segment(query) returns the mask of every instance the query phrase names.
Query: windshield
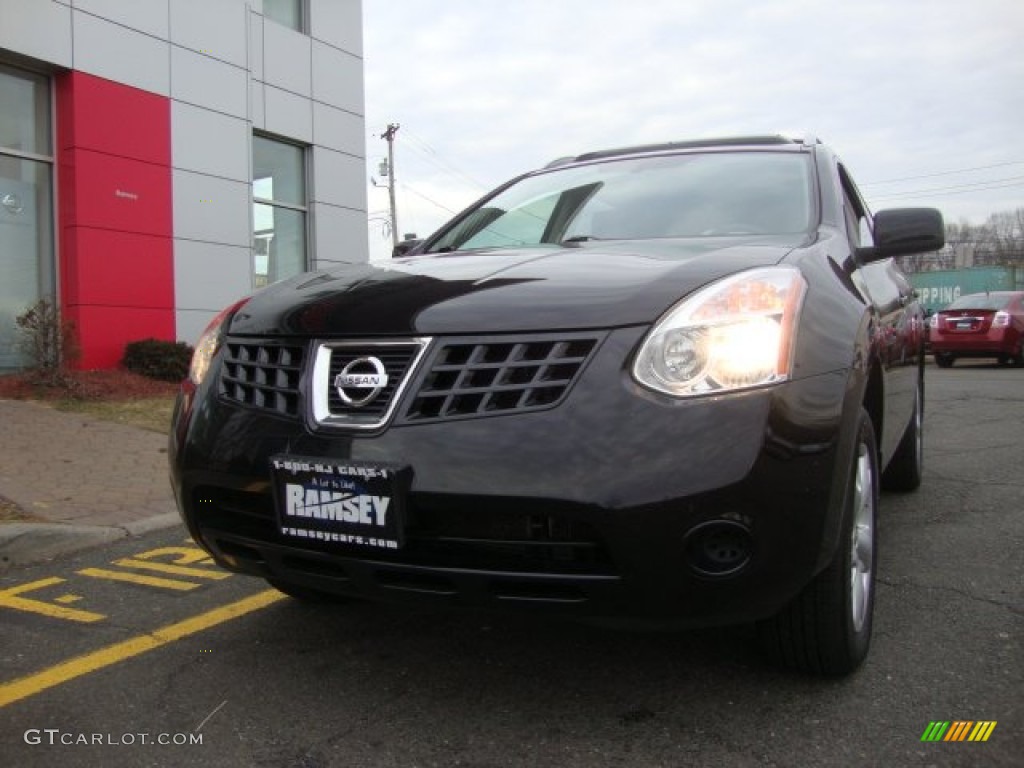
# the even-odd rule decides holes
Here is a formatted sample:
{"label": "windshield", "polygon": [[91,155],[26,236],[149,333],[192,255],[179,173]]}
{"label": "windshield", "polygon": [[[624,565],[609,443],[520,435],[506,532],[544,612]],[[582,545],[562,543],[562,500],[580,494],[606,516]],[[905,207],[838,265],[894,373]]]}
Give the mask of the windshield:
{"label": "windshield", "polygon": [[810,162],[806,154],[774,152],[730,152],[724,153],[688,154],[621,159],[548,171],[525,177],[474,209],[431,244],[429,251],[449,251],[480,248],[516,247],[591,240],[705,237],[797,233],[809,229],[812,205]]}
{"label": "windshield", "polygon": [[948,305],[947,310],[967,309],[996,310],[1002,309],[1008,301],[1009,297],[1007,294],[992,293],[994,294],[972,294],[961,297]]}

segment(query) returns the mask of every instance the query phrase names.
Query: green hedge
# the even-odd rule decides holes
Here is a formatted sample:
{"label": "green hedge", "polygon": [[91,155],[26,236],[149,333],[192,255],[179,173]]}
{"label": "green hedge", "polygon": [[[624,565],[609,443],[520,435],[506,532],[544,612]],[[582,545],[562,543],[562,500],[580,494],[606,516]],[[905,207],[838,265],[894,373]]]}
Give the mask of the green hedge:
{"label": "green hedge", "polygon": [[125,369],[149,378],[165,381],[178,381],[187,377],[193,352],[193,348],[184,342],[175,342],[150,338],[126,344],[123,362]]}

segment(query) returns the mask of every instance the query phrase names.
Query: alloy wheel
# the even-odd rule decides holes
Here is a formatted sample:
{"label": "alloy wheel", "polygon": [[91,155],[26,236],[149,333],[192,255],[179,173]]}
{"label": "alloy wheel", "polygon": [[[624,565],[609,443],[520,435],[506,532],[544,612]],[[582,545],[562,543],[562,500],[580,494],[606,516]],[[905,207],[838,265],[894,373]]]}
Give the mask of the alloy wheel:
{"label": "alloy wheel", "polygon": [[851,616],[855,631],[861,631],[866,620],[873,585],[875,480],[872,461],[868,453],[869,448],[863,444],[859,446],[854,493],[853,522],[851,533],[850,582],[850,594]]}

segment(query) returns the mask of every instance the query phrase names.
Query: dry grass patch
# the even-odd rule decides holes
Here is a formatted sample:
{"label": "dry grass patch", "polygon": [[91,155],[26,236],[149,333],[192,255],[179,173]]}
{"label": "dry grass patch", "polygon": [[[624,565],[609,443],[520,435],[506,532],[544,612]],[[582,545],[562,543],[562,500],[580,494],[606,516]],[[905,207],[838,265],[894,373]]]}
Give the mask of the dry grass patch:
{"label": "dry grass patch", "polygon": [[65,400],[54,403],[58,410],[80,414],[95,418],[141,428],[165,434],[169,433],[171,418],[173,412],[174,396],[162,396],[120,401],[116,400],[93,401],[87,400]]}

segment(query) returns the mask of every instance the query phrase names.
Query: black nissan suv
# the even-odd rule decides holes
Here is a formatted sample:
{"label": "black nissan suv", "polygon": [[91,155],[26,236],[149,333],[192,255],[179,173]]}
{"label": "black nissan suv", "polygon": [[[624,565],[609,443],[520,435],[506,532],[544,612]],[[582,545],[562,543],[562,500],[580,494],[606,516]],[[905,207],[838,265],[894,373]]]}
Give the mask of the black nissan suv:
{"label": "black nissan suv", "polygon": [[[175,410],[170,456],[174,491],[189,532],[225,568],[259,576],[295,598],[343,597],[543,612],[570,617],[708,624],[756,622],[767,650],[781,661],[819,674],[846,674],[868,653],[874,597],[879,487],[912,491],[922,480],[923,312],[891,257],[941,247],[942,216],[931,208],[869,212],[839,157],[818,141],[751,137],[589,152],[523,175],[487,195],[400,258],[312,272],[272,285],[224,310],[202,335]],[[347,245],[339,241],[330,259],[344,259]]]}

